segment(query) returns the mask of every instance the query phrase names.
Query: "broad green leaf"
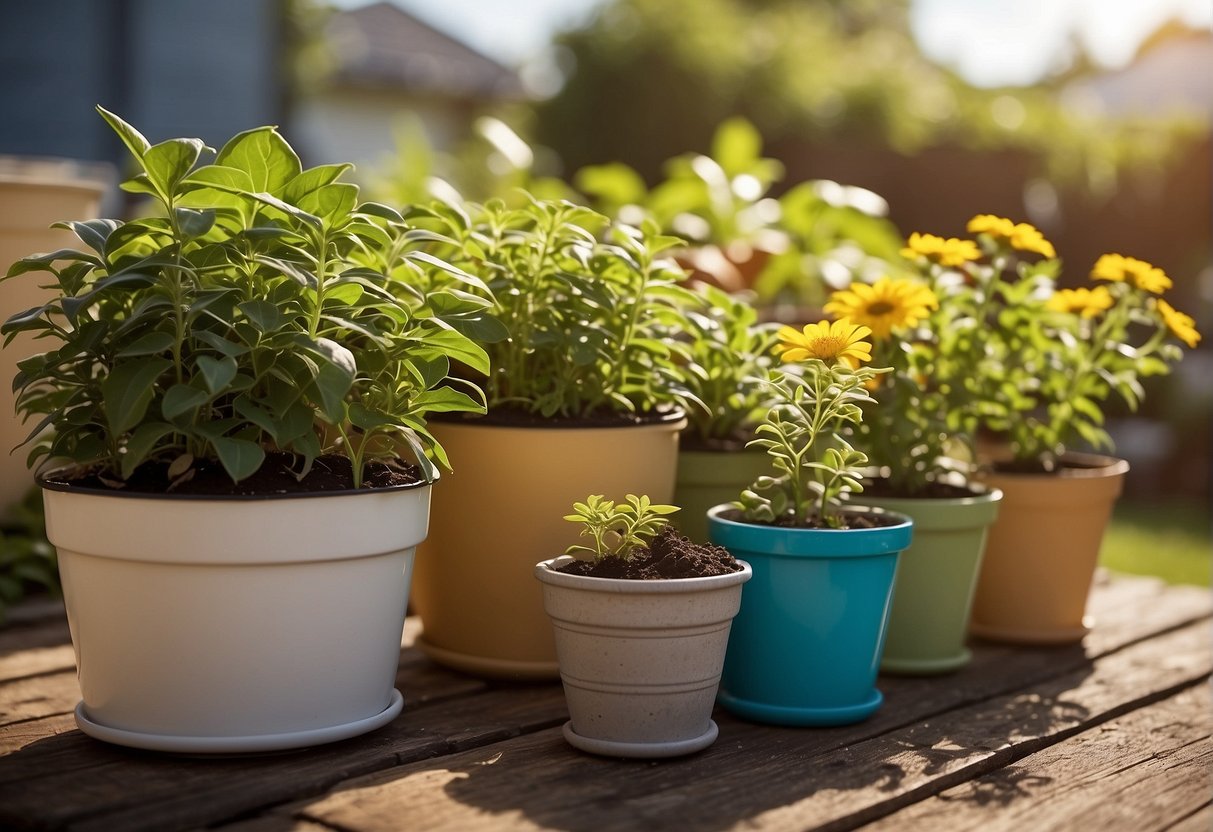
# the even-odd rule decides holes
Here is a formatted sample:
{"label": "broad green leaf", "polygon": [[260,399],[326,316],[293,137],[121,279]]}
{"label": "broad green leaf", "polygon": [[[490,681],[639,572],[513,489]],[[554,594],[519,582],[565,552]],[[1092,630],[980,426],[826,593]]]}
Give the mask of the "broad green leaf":
{"label": "broad green leaf", "polygon": [[273,304],[263,300],[254,300],[241,303],[237,306],[261,333],[270,333],[276,331],[282,324],[282,316],[278,308]]}
{"label": "broad green leaf", "polygon": [[183,181],[187,184],[207,185],[226,190],[234,190],[240,192],[250,192],[256,190],[251,176],[244,170],[219,164],[215,164],[201,167],[195,170]]}
{"label": "broad green leaf", "polygon": [[278,427],[269,413],[250,400],[247,394],[239,396],[235,401],[234,408],[236,413],[258,427],[267,434],[276,442],[278,442],[277,429]]}
{"label": "broad green leaf", "polygon": [[106,241],[113,232],[122,225],[119,221],[110,219],[94,219],[86,221],[67,221],[54,223],[51,227],[68,229],[75,233],[80,240],[100,254],[105,254],[106,248]]}
{"label": "broad green leaf", "polygon": [[224,390],[236,375],[238,368],[236,361],[231,357],[214,358],[207,356],[199,356],[196,360],[196,367],[201,372],[204,381],[212,396],[217,395]]}
{"label": "broad green leaf", "polygon": [[161,410],[163,417],[171,421],[194,410],[206,403],[210,398],[206,392],[190,385],[182,384],[174,384],[166,392],[161,403]]}
{"label": "broad green leaf", "polygon": [[289,181],[283,189],[282,196],[285,201],[296,204],[306,195],[334,182],[345,172],[352,169],[353,165],[346,163],[317,166],[303,171]]}
{"label": "broad green leaf", "polygon": [[358,188],[352,184],[342,183],[335,183],[323,186],[301,197],[298,202],[298,207],[302,210],[326,220],[328,225],[335,225],[348,216],[357,204]]}
{"label": "broad green leaf", "polygon": [[117,353],[117,357],[128,357],[144,355],[154,355],[171,349],[175,342],[173,336],[168,333],[159,331],[153,331],[144,335]]}
{"label": "broad green leaf", "polygon": [[195,239],[209,233],[215,222],[216,215],[214,209],[195,210],[187,208],[174,208],[174,214],[178,228],[184,237],[188,239]]}
{"label": "broad green leaf", "polygon": [[483,404],[464,393],[454,389],[442,387],[420,393],[414,398],[410,413],[415,414],[427,412],[467,412],[482,413],[485,409]]}
{"label": "broad green leaf", "polygon": [[139,131],[115,114],[98,105],[97,110],[121,139],[125,145],[136,158],[142,160],[144,156],[150,147],[150,143]]}
{"label": "broad green leaf", "polygon": [[214,448],[225,470],[234,482],[239,482],[257,471],[265,460],[265,451],[261,446],[248,440],[225,437],[211,437],[209,441]]}
{"label": "broad green leaf", "polygon": [[196,162],[205,146],[201,140],[180,138],[167,140],[149,148],[143,156],[143,164],[149,180],[166,200],[175,194],[178,184],[184,179]]}
{"label": "broad green leaf", "polygon": [[124,480],[130,477],[138,466],[143,463],[159,441],[165,436],[171,434],[174,430],[174,426],[161,422],[149,422],[141,425],[131,434],[126,443],[125,450],[121,457],[120,472]]}
{"label": "broad green leaf", "polygon": [[251,192],[274,195],[301,172],[300,161],[294,151],[274,127],[261,127],[238,134],[221,149],[215,160],[216,165],[235,168],[248,174],[252,183]]}
{"label": "broad green leaf", "polygon": [[172,366],[172,362],[164,358],[150,357],[121,364],[108,374],[100,385],[106,418],[111,431],[114,435],[125,433],[141,421],[154,394],[154,385],[158,378]]}

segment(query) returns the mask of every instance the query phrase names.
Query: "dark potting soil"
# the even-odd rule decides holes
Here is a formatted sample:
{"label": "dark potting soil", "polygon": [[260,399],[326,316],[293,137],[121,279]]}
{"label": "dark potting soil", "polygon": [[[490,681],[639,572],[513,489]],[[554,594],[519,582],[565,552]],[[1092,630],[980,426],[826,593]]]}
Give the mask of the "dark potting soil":
{"label": "dark potting soil", "polygon": [[[843,525],[836,530],[851,530],[881,528],[895,526],[903,521],[899,519],[880,514],[866,514],[842,512]],[[741,511],[736,508],[720,513],[722,518],[733,522],[780,528],[814,529],[832,530],[836,528],[826,524],[816,517],[810,519],[808,523],[799,523],[783,518],[774,523],[758,523],[745,519]]]}
{"label": "dark potting soil", "polygon": [[595,562],[575,561],[555,571],[569,574],[594,577],[639,580],[651,580],[704,577],[728,574],[740,571],[741,567],[725,548],[709,544],[696,544],[667,525],[660,531],[647,548],[636,553],[631,560],[611,557]]}
{"label": "dark potting soil", "polygon": [[681,419],[684,415],[679,411],[658,411],[636,414],[629,414],[610,411],[602,411],[580,416],[545,416],[518,408],[496,406],[489,413],[482,415],[460,413],[434,414],[429,417],[430,421],[508,427],[533,428],[579,428],[624,427],[665,423]]}
{"label": "dark potting soil", "polygon": [[985,492],[944,482],[934,481],[927,483],[923,489],[913,493],[902,493],[892,488],[890,482],[883,478],[864,482],[864,492],[852,496],[852,501],[862,504],[864,496],[883,497],[905,499],[909,498],[916,499],[922,498],[929,499],[955,499],[982,496]]}
{"label": "dark potting soil", "polygon": [[1066,470],[1093,470],[1104,466],[1068,459],[1059,460],[1055,459],[1044,460],[1030,459],[1028,460],[1007,460],[994,462],[991,467],[996,473],[1013,474],[1052,474],[1059,475]]}
{"label": "dark potting soil", "polygon": [[[218,461],[195,460],[193,475],[169,491],[168,463],[150,462],[140,465],[120,489],[113,487],[112,481],[92,473],[76,479],[50,478],[50,481],[78,487],[125,493],[224,496],[263,496],[279,494],[300,494],[352,490],[354,486],[351,460],[342,455],[324,455],[317,458],[307,476],[300,481],[292,471],[299,467],[300,460],[292,454],[271,451],[258,471],[238,483],[233,483]],[[367,462],[364,467],[362,488],[369,489],[413,484],[423,481],[420,469],[412,463],[397,459],[393,464],[377,461]]]}
{"label": "dark potting soil", "polygon": [[685,432],[680,436],[679,449],[683,451],[699,451],[729,453],[745,451],[750,437],[731,437],[721,438],[717,437],[705,438],[691,432]]}

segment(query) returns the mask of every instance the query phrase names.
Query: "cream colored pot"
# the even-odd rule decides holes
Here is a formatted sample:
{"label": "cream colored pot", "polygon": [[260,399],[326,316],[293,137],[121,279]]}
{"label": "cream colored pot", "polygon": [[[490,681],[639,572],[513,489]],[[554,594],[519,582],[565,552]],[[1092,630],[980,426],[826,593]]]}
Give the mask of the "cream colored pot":
{"label": "cream colored pot", "polygon": [[554,679],[560,675],[551,625],[544,612],[540,587],[532,575],[537,559],[559,555],[578,540],[578,526],[562,519],[574,502],[596,493],[621,502],[626,494],[648,495],[655,503],[669,503],[673,497],[679,431],[685,424],[685,418],[661,423],[622,427],[562,428],[509,427],[472,423],[431,423],[430,427],[449,455],[454,471],[444,475],[435,489],[429,539],[420,551],[413,589],[413,605],[424,625],[417,644],[434,661],[466,672],[497,678]]}
{"label": "cream colored pot", "polygon": [[[0,162],[0,275],[6,274],[11,263],[32,254],[83,246],[71,231],[50,228],[51,224],[63,220],[78,220],[96,216],[103,188],[99,183],[51,178],[64,176],[64,168],[52,164],[14,167]],[[0,351],[0,516],[33,486],[34,480],[26,465],[28,447],[12,450],[24,440],[30,429],[14,413],[15,396],[11,385],[19,361],[47,348],[28,334],[22,333]],[[52,297],[52,292],[41,287],[54,278],[46,274],[28,273],[0,283],[0,323],[18,313],[41,305]]]}
{"label": "cream colored pot", "polygon": [[978,478],[987,485],[1004,492],[997,519],[990,528],[973,607],[970,631],[981,638],[1014,643],[1037,644],[1061,644],[1081,641],[1092,625],[1084,616],[1085,605],[1098,560],[1102,538],[1129,467],[1126,461],[1104,456],[1070,454],[1065,460],[1083,467],[1066,467],[1059,475],[986,473]]}
{"label": "cream colored pot", "polygon": [[179,752],[241,752],[303,747],[350,737],[383,725],[400,712],[402,700],[394,685],[414,550],[426,534],[429,485],[313,496],[233,499],[126,495],[44,484],[48,537],[56,547],[83,698],[76,719],[84,733],[121,745]]}

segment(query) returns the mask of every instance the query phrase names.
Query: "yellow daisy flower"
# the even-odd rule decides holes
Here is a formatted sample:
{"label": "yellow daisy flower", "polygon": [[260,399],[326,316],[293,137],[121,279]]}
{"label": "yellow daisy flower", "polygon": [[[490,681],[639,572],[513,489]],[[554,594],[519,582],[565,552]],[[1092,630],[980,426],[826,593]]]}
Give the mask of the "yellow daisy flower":
{"label": "yellow daisy flower", "polygon": [[974,216],[967,225],[967,231],[972,234],[978,234],[985,233],[997,238],[1009,239],[1014,231],[1015,223],[1009,219],[987,214]]}
{"label": "yellow daisy flower", "polygon": [[948,267],[956,267],[980,258],[980,252],[975,241],[953,238],[943,238],[935,235],[913,232],[907,241],[907,245],[902,249],[901,254],[908,258],[923,257]]}
{"label": "yellow daisy flower", "polygon": [[1092,279],[1116,282],[1129,282],[1138,289],[1156,294],[1161,294],[1173,285],[1171,280],[1162,269],[1155,267],[1148,262],[1116,254],[1104,254],[1097,261],[1091,272]]}
{"label": "yellow daisy flower", "polygon": [[928,286],[911,280],[883,277],[874,284],[853,283],[848,289],[834,292],[824,308],[825,312],[839,318],[845,318],[857,324],[871,328],[874,338],[887,339],[893,330],[914,326],[929,314],[930,309],[938,308],[938,299]]}
{"label": "yellow daisy flower", "polygon": [[1194,319],[1187,315],[1175,309],[1163,299],[1157,299],[1156,304],[1165,324],[1174,336],[1185,343],[1190,348],[1195,348],[1203,336],[1195,328]]}
{"label": "yellow daisy flower", "polygon": [[1056,257],[1055,247],[1045,238],[1041,232],[1029,223],[1015,223],[1011,220],[993,215],[986,214],[973,217],[967,225],[967,232],[977,234],[984,233],[1019,250],[1037,253],[1048,258]]}
{"label": "yellow daisy flower", "polygon": [[1107,287],[1101,285],[1091,289],[1084,288],[1059,290],[1050,297],[1046,304],[1048,309],[1057,312],[1079,315],[1085,318],[1093,318],[1111,307],[1114,303],[1114,299]]}
{"label": "yellow daisy flower", "polygon": [[862,339],[872,333],[868,327],[854,324],[844,318],[831,323],[824,320],[818,323],[805,325],[802,332],[787,325],[779,330],[780,343],[775,348],[785,363],[815,358],[827,362],[844,360],[854,366],[871,360],[871,345]]}

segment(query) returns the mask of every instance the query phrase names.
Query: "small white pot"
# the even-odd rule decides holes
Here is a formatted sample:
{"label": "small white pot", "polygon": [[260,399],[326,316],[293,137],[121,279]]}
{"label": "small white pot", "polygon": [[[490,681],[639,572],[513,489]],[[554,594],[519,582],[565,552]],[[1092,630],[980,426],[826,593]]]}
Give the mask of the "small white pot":
{"label": "small white pot", "polygon": [[387,723],[401,711],[402,699],[394,687],[414,551],[428,529],[429,485],[316,495],[230,498],[144,495],[91,491],[43,483],[48,536],[56,548],[83,699],[76,711],[79,728],[98,739],[138,748],[193,753],[263,751],[314,745],[358,735]]}
{"label": "small white pot", "polygon": [[565,574],[554,571],[573,559],[564,556],[536,564],[535,575],[543,584],[544,607],[553,622],[559,666],[571,718],[563,727],[567,742],[584,751],[611,756],[653,758],[693,753],[713,744],[718,732],[711,715],[719,683],[731,624],[740,607],[742,584],[752,576],[749,565],[741,561],[742,571],[726,575],[697,578],[657,580],[608,579]]}

